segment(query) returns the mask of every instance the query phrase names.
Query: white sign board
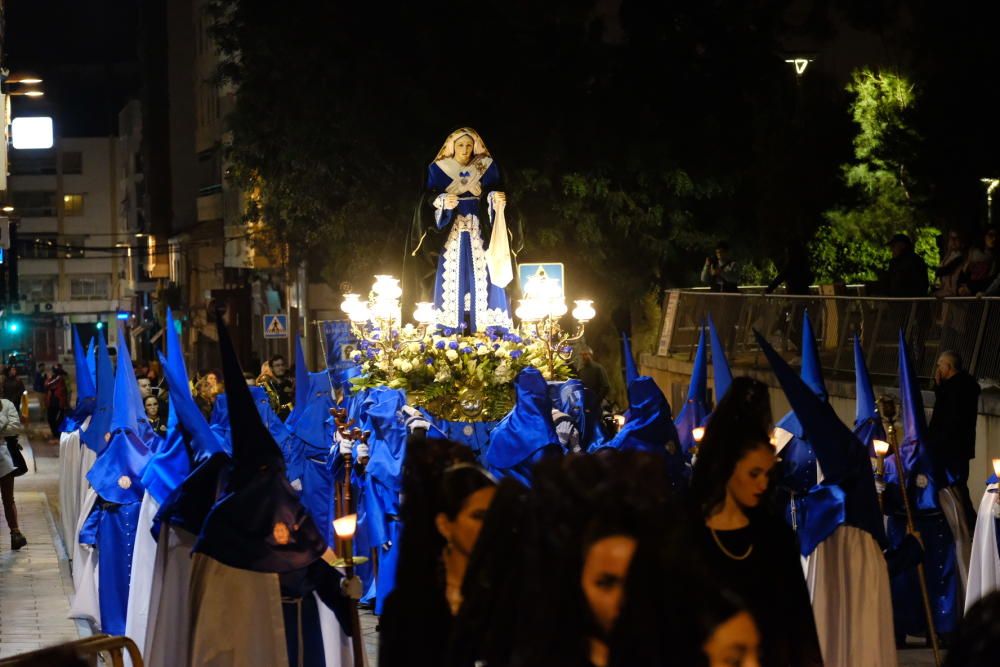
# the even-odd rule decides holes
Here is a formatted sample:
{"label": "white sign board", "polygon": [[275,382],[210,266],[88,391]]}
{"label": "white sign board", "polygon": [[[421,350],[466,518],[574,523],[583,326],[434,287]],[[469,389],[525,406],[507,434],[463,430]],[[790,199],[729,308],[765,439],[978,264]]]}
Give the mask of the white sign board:
{"label": "white sign board", "polygon": [[13,119],[11,125],[12,145],[14,149],[47,149],[52,147],[54,143],[53,121],[51,117],[20,117]]}

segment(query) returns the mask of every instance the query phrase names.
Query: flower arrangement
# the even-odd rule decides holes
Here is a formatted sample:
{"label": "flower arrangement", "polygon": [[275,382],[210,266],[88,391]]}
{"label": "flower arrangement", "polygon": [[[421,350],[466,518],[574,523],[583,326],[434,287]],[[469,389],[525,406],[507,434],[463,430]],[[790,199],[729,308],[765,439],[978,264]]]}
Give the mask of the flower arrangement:
{"label": "flower arrangement", "polygon": [[361,366],[361,376],[352,380],[357,388],[384,386],[405,390],[409,404],[424,408],[434,416],[453,421],[493,421],[504,417],[514,406],[513,380],[522,369],[531,366],[537,368],[547,380],[567,380],[571,375],[571,368],[561,356],[551,354],[544,340],[498,330],[472,335],[462,335],[446,331],[420,336],[416,328],[408,325],[381,340],[375,335],[372,342],[362,341],[353,353],[352,359]]}

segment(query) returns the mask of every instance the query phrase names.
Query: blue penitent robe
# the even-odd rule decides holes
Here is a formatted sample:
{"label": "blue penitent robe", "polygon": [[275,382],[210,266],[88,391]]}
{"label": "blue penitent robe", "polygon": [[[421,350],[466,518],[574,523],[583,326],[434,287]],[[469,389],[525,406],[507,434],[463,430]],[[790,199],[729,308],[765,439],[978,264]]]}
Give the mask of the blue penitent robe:
{"label": "blue penitent robe", "polygon": [[99,599],[101,614],[101,629],[105,634],[120,635],[125,632],[132,558],[141,503],[145,490],[141,483],[141,475],[152,453],[139,436],[136,415],[139,391],[130,363],[123,333],[119,327],[118,367],[115,378],[113,418],[110,425],[110,438],[107,445],[101,452],[87,476],[88,480],[99,497],[80,532],[80,544],[96,545],[98,552]]}
{"label": "blue penitent robe", "polygon": [[664,457],[668,480],[674,491],[687,487],[688,470],[679,441],[677,430],[671,418],[671,408],[663,393],[649,376],[640,376],[628,386],[629,408],[629,419],[615,437],[603,443],[591,446],[589,451],[593,452],[603,448],[610,448],[622,451],[638,451],[652,453]]}
{"label": "blue penitent robe", "polygon": [[[479,156],[467,165],[461,165],[453,158],[445,158],[431,164],[428,169],[427,190],[437,197],[431,202],[435,209],[435,223],[437,229],[448,234],[440,252],[434,288],[434,303],[440,312],[437,324],[449,328],[460,328],[463,322],[465,312],[469,313],[473,331],[483,331],[490,327],[510,328],[512,324],[507,296],[504,289],[493,284],[489,278],[484,248],[489,244],[489,225],[482,219],[483,203],[489,192],[499,188],[500,174],[498,167],[489,156]],[[445,209],[443,205],[446,189],[459,197],[458,205],[453,209]],[[462,186],[463,179],[471,186],[478,182],[482,194],[477,195]]]}
{"label": "blue penitent robe", "polygon": [[334,495],[334,476],[328,464],[330,456],[337,454],[330,449],[333,442],[333,426],[329,412],[333,405],[329,375],[326,371],[300,374],[297,367],[297,375],[305,381],[306,387],[295,387],[299,400],[285,424],[290,433],[283,450],[286,454],[287,472],[289,479],[301,479],[301,500],[324,535],[332,543],[332,518],[329,499]]}
{"label": "blue penitent robe", "polygon": [[[903,428],[899,451],[905,474],[907,490],[916,530],[920,533],[924,546],[924,567],[935,627],[938,633],[954,632],[960,618],[962,606],[955,538],[941,507],[939,493],[948,486],[947,475],[939,462],[934,460],[926,444],[926,421],[920,390],[915,376],[908,346],[901,330],[899,343],[900,357],[900,388]],[[891,580],[896,637],[907,635],[920,636],[926,632],[917,572],[912,569],[895,576]],[[885,462],[886,489],[883,494],[888,538],[892,547],[897,548],[906,534],[906,516],[902,501],[895,456],[888,456]]]}
{"label": "blue penitent robe", "polygon": [[548,394],[548,386],[542,374],[536,368],[528,367],[521,371],[515,380],[516,401],[514,408],[491,433],[489,447],[484,458],[488,471],[498,477],[511,477],[529,488],[533,477],[532,467],[539,461],[550,456],[562,456],[562,451],[552,418],[552,404]]}

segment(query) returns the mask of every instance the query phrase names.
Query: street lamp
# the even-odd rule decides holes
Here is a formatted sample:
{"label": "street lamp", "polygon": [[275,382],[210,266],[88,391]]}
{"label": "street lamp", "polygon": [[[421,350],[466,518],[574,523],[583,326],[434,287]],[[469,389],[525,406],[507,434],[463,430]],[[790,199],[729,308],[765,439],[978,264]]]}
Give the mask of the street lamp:
{"label": "street lamp", "polygon": [[986,186],[987,204],[987,208],[988,226],[992,226],[992,195],[994,191],[1000,184],[1000,179],[996,178],[980,178],[981,182]]}
{"label": "street lamp", "polygon": [[785,59],[785,63],[793,65],[796,76],[801,77],[805,72],[809,64],[815,60],[811,58],[799,57]]}

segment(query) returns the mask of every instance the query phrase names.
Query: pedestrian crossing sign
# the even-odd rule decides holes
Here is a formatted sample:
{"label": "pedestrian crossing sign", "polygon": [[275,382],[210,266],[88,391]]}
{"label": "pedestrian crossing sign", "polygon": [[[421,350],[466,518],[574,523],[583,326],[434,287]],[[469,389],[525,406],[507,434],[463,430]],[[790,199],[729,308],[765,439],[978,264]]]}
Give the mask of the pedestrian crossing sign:
{"label": "pedestrian crossing sign", "polygon": [[288,334],[287,319],[287,315],[283,314],[265,314],[263,317],[263,322],[264,338],[269,339],[276,339],[287,338]]}

